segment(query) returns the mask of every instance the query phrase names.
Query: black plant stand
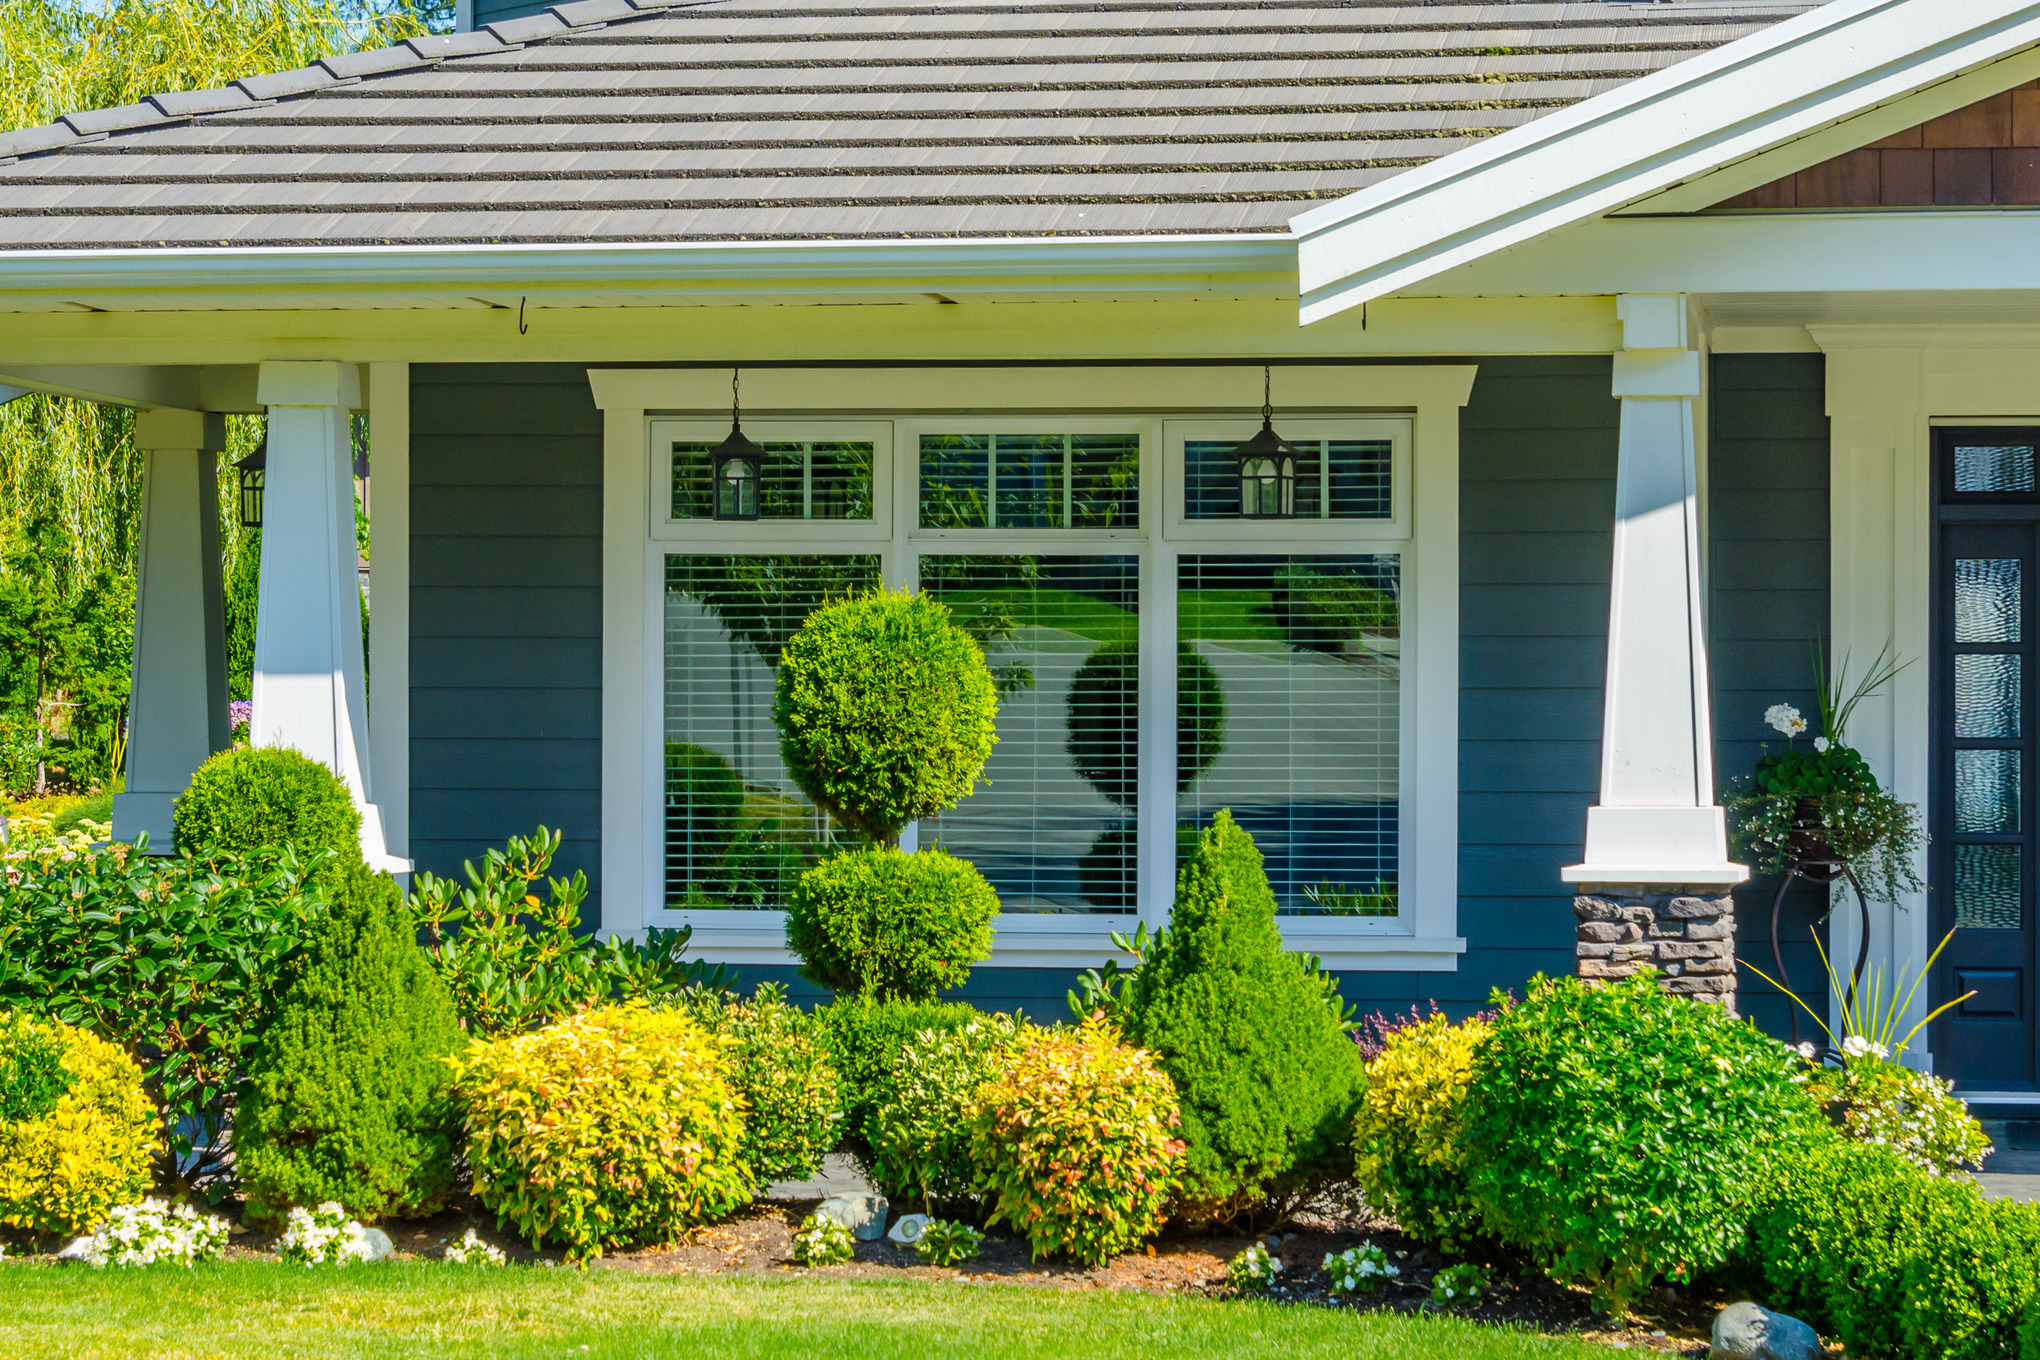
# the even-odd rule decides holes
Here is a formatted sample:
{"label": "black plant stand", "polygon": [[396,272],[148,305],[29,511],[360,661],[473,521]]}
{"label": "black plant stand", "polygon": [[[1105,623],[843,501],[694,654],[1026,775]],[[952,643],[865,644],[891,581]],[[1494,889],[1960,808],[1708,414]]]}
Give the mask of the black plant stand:
{"label": "black plant stand", "polygon": [[[1804,1004],[1791,987],[1783,960],[1779,929],[1782,905],[1788,890],[1796,879],[1803,878],[1815,885],[1828,886],[1845,879],[1855,893],[1860,915],[1859,949],[1845,996],[1845,1010],[1852,1012],[1857,991],[1867,966],[1869,946],[1870,922],[1866,896],[1848,860],[1833,855],[1831,851],[1791,860],[1774,896],[1770,919],[1771,935],[1778,983],[1788,996],[1801,1005],[1789,1007],[1792,1042],[1799,1042],[1799,1010]],[[1832,906],[1822,919],[1832,915]]]}

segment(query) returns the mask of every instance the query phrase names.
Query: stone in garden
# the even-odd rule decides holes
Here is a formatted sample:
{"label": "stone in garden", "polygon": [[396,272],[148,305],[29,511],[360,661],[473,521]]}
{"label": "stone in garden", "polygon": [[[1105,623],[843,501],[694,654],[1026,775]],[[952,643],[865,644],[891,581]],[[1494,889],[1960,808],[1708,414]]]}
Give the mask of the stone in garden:
{"label": "stone in garden", "polygon": [[1710,1360],[1824,1360],[1825,1352],[1814,1329],[1799,1319],[1766,1309],[1752,1302],[1740,1302],[1723,1309],[1713,1324]]}
{"label": "stone in garden", "polygon": [[883,1235],[889,1206],[885,1197],[872,1193],[844,1192],[826,1197],[815,1211],[819,1216],[832,1219],[850,1229],[857,1240],[876,1241]]}
{"label": "stone in garden", "polygon": [[925,1232],[929,1222],[928,1216],[924,1214],[910,1213],[901,1216],[886,1235],[889,1240],[902,1245],[911,1245],[917,1242]]}
{"label": "stone in garden", "polygon": [[378,1228],[370,1227],[364,1229],[364,1239],[368,1247],[368,1261],[381,1261],[393,1255],[395,1250],[392,1240],[387,1234]]}
{"label": "stone in garden", "polygon": [[57,1261],[83,1260],[94,1247],[96,1239],[92,1234],[75,1238],[54,1256]]}

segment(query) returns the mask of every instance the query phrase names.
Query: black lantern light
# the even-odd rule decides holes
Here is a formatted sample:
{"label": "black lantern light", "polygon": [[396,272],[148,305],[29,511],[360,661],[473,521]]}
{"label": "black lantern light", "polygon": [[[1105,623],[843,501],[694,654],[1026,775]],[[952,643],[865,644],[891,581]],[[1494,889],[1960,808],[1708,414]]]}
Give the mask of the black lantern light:
{"label": "black lantern light", "polygon": [[261,528],[263,520],[263,506],[266,469],[266,439],[259,444],[254,452],[233,464],[239,470],[240,520],[244,528]]}
{"label": "black lantern light", "polygon": [[760,498],[764,450],[743,434],[740,423],[739,372],[733,367],[732,384],[732,431],[710,454],[714,519],[721,521],[756,521],[760,516]]}
{"label": "black lantern light", "polygon": [[1248,519],[1287,519],[1295,516],[1295,486],[1298,451],[1272,429],[1272,380],[1270,367],[1264,366],[1263,429],[1234,450],[1240,481],[1240,517]]}

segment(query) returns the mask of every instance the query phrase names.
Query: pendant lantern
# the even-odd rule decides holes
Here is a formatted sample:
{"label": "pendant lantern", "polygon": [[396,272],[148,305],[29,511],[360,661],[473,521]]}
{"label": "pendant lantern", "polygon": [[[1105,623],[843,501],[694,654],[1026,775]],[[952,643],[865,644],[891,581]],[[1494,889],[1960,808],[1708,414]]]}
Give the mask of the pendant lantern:
{"label": "pendant lantern", "polygon": [[261,528],[263,520],[263,507],[266,472],[266,437],[251,454],[235,462],[239,475],[240,523],[245,528]]}
{"label": "pendant lantern", "polygon": [[1272,429],[1272,370],[1264,365],[1263,430],[1234,449],[1240,484],[1239,516],[1245,519],[1289,519],[1295,516],[1295,489],[1298,451]]}
{"label": "pendant lantern", "polygon": [[717,521],[756,521],[760,518],[762,473],[765,451],[742,433],[740,420],[739,371],[732,368],[732,431],[710,455],[714,517]]}

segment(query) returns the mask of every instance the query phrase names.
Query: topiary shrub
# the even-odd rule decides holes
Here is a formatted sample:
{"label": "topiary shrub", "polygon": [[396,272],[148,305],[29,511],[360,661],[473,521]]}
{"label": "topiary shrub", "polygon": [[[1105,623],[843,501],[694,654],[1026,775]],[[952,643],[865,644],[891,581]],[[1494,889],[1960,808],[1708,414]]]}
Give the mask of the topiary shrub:
{"label": "topiary shrub", "polygon": [[690,998],[689,1011],[705,1028],[725,1041],[732,1088],[745,1107],[742,1155],[760,1194],[774,1182],[809,1179],[821,1173],[823,1156],[839,1142],[842,1108],[840,1083],[827,1048],[810,1017],[786,1001],[784,988],[767,982],[746,1002],[733,1002],[727,993],[705,989]]}
{"label": "topiary shrub", "polygon": [[356,863],[334,889],[330,916],[311,937],[306,968],[283,995],[256,1045],[233,1124],[233,1144],[249,1215],[258,1221],[278,1221],[294,1206],[335,1202],[360,1219],[434,1210],[453,1186],[452,1147],[456,1116],[449,1097],[450,1074],[445,1060],[462,1042],[452,997],[420,946],[393,879]]}
{"label": "topiary shrub", "polygon": [[803,959],[802,977],[839,993],[925,998],[967,980],[971,965],[991,954],[993,918],[999,909],[996,893],[971,863],[931,849],[909,854],[894,847],[874,845],[844,852],[823,861],[801,875],[787,904],[785,926],[788,946]]}
{"label": "topiary shrub", "polygon": [[[1105,644],[1092,653],[1074,675],[1066,700],[1066,749],[1076,769],[1103,798],[1131,812],[1137,804],[1138,643],[1128,641]],[[1178,645],[1177,668],[1176,794],[1180,795],[1208,770],[1223,750],[1226,711],[1223,691],[1215,671],[1199,652],[1186,643]]]}
{"label": "topiary shrub", "polygon": [[1365,1083],[1364,1065],[1344,1026],[1343,1009],[1325,982],[1302,957],[1284,952],[1275,921],[1275,900],[1251,837],[1221,810],[1180,875],[1174,914],[1125,987],[1122,1014],[1128,1041],[1154,1051],[1180,1096],[1186,1153],[1179,1181],[1186,1217],[1230,1221],[1252,1212],[1262,1201],[1349,1174],[1352,1123]]}
{"label": "topiary shrub", "polygon": [[1377,1057],[1367,1064],[1367,1084],[1355,1125],[1356,1180],[1373,1206],[1388,1212],[1408,1235],[1458,1251],[1479,1231],[1479,1212],[1468,1192],[1463,1116],[1476,1050],[1489,1031],[1487,1022],[1474,1018],[1456,1026],[1442,1012],[1391,1032]]}
{"label": "topiary shrub", "polygon": [[1588,985],[1577,979],[1534,979],[1527,1000],[1502,1012],[1475,1053],[1464,1118],[1471,1192],[1489,1232],[1523,1251],[1561,1282],[1589,1284],[1597,1306],[1617,1316],[1660,1274],[1680,1280],[1723,1261],[1740,1240],[1774,1162],[1801,1152],[1819,1133],[1812,1110],[1794,1083],[1798,1060],[1789,1049],[1719,1007],[1664,993],[1649,970],[1609,985]]}
{"label": "topiary shrub", "polygon": [[700,745],[669,740],[665,745],[666,831],[670,855],[674,846],[683,847],[691,880],[702,881],[723,863],[733,843],[744,805],[745,793],[741,780],[724,757]]}
{"label": "topiary shrub", "polygon": [[97,1227],[115,1207],[137,1201],[151,1186],[151,1162],[159,1143],[158,1115],[143,1090],[141,1070],[120,1048],[84,1030],[15,1013],[0,1028],[0,1070],[7,1083],[0,1096],[7,1112],[0,1119],[0,1225],[38,1234],[76,1235]]}
{"label": "topiary shrub", "polygon": [[323,848],[336,852],[330,872],[323,866],[318,872],[322,878],[360,860],[360,814],[346,785],[327,767],[292,749],[270,747],[228,750],[212,756],[194,773],[190,786],[174,800],[173,821],[176,846],[185,852],[202,855],[217,852],[246,855],[287,844],[304,853]]}
{"label": "topiary shrub", "polygon": [[903,1073],[901,1053],[924,1031],[952,1033],[977,1022],[984,1014],[968,1004],[863,996],[842,996],[814,1013],[817,1036],[827,1049],[839,1079],[844,1120],[842,1129],[853,1149],[863,1150],[865,1132],[873,1111]]}
{"label": "topiary shrub", "polygon": [[980,1087],[973,1122],[972,1156],[978,1171],[978,1186],[990,1203],[989,1223],[1005,1222],[1027,1239],[1033,1256],[1064,1255],[1093,1267],[1131,1249],[1160,1229],[1182,1148],[1175,1091],[1151,1054],[1121,1043],[1109,1026],[1090,1021],[1072,1033],[1035,1032],[1000,1076]]}
{"label": "topiary shrub", "polygon": [[537,1032],[473,1043],[453,1061],[477,1199],[534,1246],[559,1243],[571,1260],[587,1260],[615,1246],[667,1240],[687,1226],[722,1215],[748,1201],[755,1176],[743,1160],[744,1125],[741,1104],[730,1085],[723,1045],[682,1012],[626,1004],[590,1009]]}
{"label": "topiary shrub", "polygon": [[893,1076],[874,1099],[863,1133],[870,1155],[864,1160],[867,1177],[892,1202],[920,1203],[924,1212],[933,1213],[937,1204],[963,1200],[972,1194],[974,1177],[970,1158],[973,1110],[978,1089],[1001,1074],[1020,1045],[1020,1030],[1009,1015],[982,1015],[953,1030],[933,1028],[919,1032],[900,1051]]}
{"label": "topiary shrub", "polygon": [[930,598],[880,590],[816,608],[781,652],[772,716],[781,734],[781,757],[798,788],[843,826],[878,843],[893,844],[906,824],[953,807],[969,790],[994,745],[997,689],[978,643],[952,623],[949,608]]}

